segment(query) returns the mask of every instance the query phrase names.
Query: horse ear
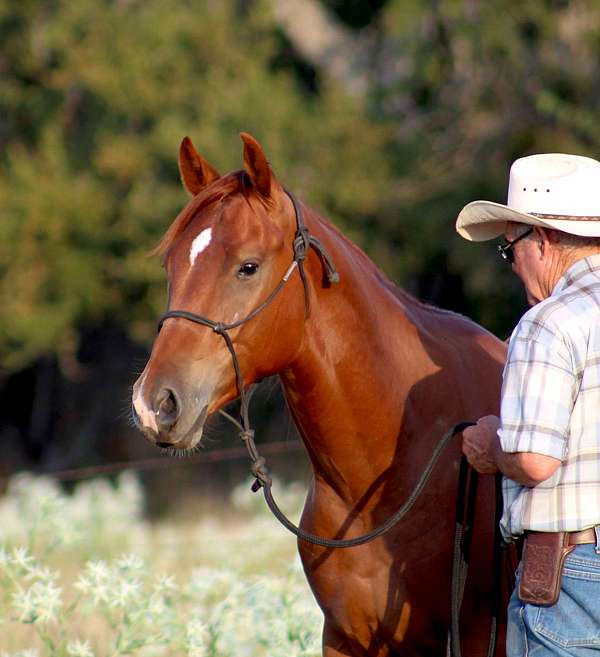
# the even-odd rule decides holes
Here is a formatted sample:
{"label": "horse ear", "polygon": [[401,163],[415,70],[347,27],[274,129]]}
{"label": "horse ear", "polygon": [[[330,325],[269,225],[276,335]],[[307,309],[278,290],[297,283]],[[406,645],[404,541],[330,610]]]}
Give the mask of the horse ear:
{"label": "horse ear", "polygon": [[192,195],[196,195],[203,189],[221,176],[216,169],[197,152],[191,140],[186,136],[182,141],[180,147],[178,164],[183,185]]}
{"label": "horse ear", "polygon": [[244,152],[243,156],[244,162],[244,169],[249,176],[255,189],[264,197],[269,197],[271,192],[272,173],[269,164],[262,148],[258,142],[248,133],[243,132],[239,134],[244,144]]}

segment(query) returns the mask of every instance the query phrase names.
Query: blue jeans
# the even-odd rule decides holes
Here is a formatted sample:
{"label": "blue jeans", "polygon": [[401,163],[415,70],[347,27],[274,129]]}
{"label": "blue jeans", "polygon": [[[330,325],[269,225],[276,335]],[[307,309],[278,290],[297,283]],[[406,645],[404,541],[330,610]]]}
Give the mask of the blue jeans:
{"label": "blue jeans", "polygon": [[592,543],[578,546],[566,557],[560,596],[558,602],[550,608],[521,603],[517,595],[519,572],[517,574],[517,586],[513,592],[508,609],[507,657],[600,657],[600,553]]}

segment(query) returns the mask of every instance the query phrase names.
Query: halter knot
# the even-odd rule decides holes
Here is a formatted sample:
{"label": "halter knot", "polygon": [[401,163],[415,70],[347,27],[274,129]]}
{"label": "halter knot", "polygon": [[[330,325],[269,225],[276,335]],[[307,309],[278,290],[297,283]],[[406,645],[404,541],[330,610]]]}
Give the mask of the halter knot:
{"label": "halter knot", "polygon": [[251,429],[245,429],[241,431],[240,430],[239,437],[244,441],[246,441],[253,440],[255,435],[255,431]]}
{"label": "halter knot", "polygon": [[326,271],[326,278],[329,283],[338,283],[340,278],[330,255],[322,243],[316,238],[310,235],[308,228],[303,226],[298,228],[293,244],[295,261],[301,266],[307,256],[307,253],[310,247],[314,248],[319,256]]}
{"label": "halter knot", "polygon": [[304,226],[302,226],[297,228],[296,236],[293,243],[295,261],[302,262],[306,259],[308,250],[310,246],[310,237],[308,229]]}
{"label": "halter knot", "polygon": [[251,467],[252,474],[256,477],[256,481],[252,484],[252,491],[255,492],[261,487],[266,485],[270,486],[272,482],[271,478],[266,467],[266,460],[262,457],[259,456],[256,460],[252,462]]}

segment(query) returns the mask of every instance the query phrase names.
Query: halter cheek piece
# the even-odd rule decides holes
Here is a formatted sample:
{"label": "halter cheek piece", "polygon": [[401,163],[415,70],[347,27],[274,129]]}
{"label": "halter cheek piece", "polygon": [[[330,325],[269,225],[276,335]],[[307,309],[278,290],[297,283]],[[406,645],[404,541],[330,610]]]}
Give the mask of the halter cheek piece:
{"label": "halter cheek piece", "polygon": [[263,458],[259,456],[254,443],[254,432],[251,428],[249,418],[249,405],[252,389],[245,386],[238,357],[228,331],[242,326],[268,307],[289,280],[294,270],[298,269],[303,284],[305,295],[306,315],[309,311],[309,294],[304,264],[309,248],[313,248],[320,257],[325,270],[326,282],[330,284],[339,282],[339,275],[327,250],[317,238],[311,235],[305,224],[302,208],[293,194],[284,189],[293,204],[296,221],[296,230],[293,242],[294,258],[281,280],[265,300],[242,319],[231,323],[218,322],[197,314],[183,310],[170,310],[163,314],[158,323],[158,332],[168,318],[182,318],[211,328],[216,333],[222,336],[231,355],[236,377],[236,381],[240,403],[240,421],[224,411],[218,411],[238,427],[240,434],[248,449],[252,463],[252,471],[256,479],[252,490],[257,490],[262,486],[270,485],[271,481]]}

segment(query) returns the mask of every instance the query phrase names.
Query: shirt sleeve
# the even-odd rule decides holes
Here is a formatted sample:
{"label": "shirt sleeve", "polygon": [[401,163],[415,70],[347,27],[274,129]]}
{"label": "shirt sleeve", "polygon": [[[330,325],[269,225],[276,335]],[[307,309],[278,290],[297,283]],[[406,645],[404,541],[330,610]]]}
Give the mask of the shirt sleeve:
{"label": "shirt sleeve", "polygon": [[504,371],[501,407],[501,425],[498,433],[502,449],[506,452],[532,452],[563,460],[567,457],[570,419],[576,395],[576,379],[569,350],[561,334],[550,326],[539,326],[523,318],[511,337],[507,363]]}

